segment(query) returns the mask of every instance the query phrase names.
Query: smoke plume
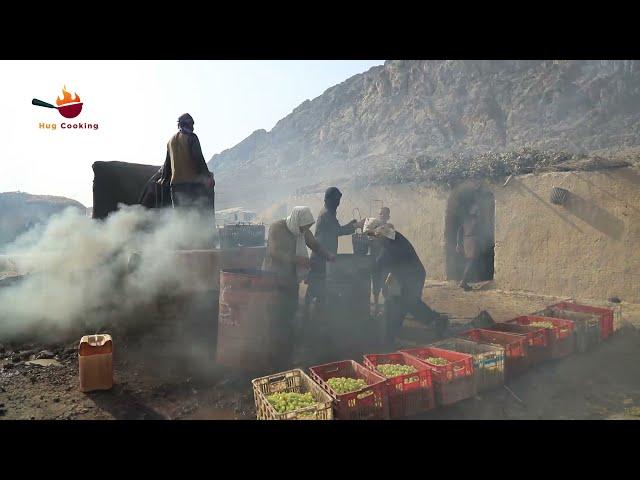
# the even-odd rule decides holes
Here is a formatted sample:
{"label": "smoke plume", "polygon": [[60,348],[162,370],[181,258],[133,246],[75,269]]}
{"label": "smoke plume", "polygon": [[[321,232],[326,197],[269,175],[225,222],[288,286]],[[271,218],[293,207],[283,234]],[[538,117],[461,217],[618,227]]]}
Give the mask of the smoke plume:
{"label": "smoke plume", "polygon": [[[104,221],[93,220],[71,209],[51,217],[49,222],[25,233],[6,249],[6,254],[0,260],[0,266],[9,265],[22,276],[20,280],[0,289],[0,342],[26,337],[58,336],[79,328],[86,332],[119,322],[131,321],[131,314],[138,309],[152,303],[160,295],[167,292],[179,294],[187,288],[186,272],[176,269],[169,252],[182,249],[211,248],[214,230],[212,218],[205,218],[193,212],[181,212],[177,214],[172,210],[147,210],[139,206],[121,206],[120,210],[110,216]],[[135,271],[130,271],[132,252],[138,253]]]}

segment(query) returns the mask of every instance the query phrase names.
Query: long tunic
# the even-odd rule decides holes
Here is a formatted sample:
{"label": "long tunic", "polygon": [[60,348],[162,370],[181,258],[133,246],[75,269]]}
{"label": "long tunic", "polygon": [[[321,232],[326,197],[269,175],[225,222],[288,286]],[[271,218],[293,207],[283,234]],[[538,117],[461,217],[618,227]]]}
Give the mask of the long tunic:
{"label": "long tunic", "polygon": [[[297,239],[288,228],[285,219],[272,223],[269,228],[268,238],[267,253],[265,261],[265,269],[273,272],[279,275],[284,283],[290,285],[297,285],[296,262],[296,251]],[[315,252],[320,249],[320,245],[308,231],[305,239],[307,246]]]}
{"label": "long tunic", "polygon": [[[341,226],[338,221],[336,216],[336,212],[323,207],[318,217],[315,229],[315,239],[330,252],[337,255],[338,247],[338,237],[354,233],[355,229],[355,225],[347,225]],[[310,274],[311,277],[324,277],[326,274],[326,259],[313,251],[310,258],[311,267]]]}
{"label": "long tunic", "polygon": [[458,232],[457,237],[458,244],[463,245],[464,250],[464,254],[467,259],[477,259],[480,255],[481,231],[479,217],[477,216],[467,216],[460,226]]}

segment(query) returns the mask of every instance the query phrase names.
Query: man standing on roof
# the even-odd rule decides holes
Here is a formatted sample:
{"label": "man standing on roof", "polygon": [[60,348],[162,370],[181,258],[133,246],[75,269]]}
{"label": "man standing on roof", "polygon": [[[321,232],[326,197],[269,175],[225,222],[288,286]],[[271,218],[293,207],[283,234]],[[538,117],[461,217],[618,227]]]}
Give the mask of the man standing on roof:
{"label": "man standing on roof", "polygon": [[209,170],[203,155],[198,137],[194,132],[194,119],[186,112],[178,118],[178,125],[179,131],[172,136],[167,145],[167,153],[161,176],[158,182],[162,185],[170,184],[171,200],[174,208],[195,208],[205,211],[214,209],[214,191],[215,181],[213,175]]}

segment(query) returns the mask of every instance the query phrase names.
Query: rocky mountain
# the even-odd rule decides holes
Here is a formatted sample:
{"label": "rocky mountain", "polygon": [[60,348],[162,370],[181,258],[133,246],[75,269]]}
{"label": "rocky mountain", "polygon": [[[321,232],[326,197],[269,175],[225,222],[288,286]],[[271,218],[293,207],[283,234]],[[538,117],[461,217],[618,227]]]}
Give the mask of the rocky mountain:
{"label": "rocky mountain", "polygon": [[20,192],[5,192],[0,194],[0,248],[13,240],[22,233],[34,226],[44,222],[52,215],[60,212],[69,207],[77,209],[83,213],[87,212],[86,207],[77,201],[63,197],[36,195]]}
{"label": "rocky mountain", "polygon": [[503,152],[524,148],[582,153],[640,145],[640,61],[469,61],[389,61],[330,88],[317,98],[303,102],[270,131],[258,130],[234,147],[213,156],[209,164],[222,186],[225,180],[259,182],[285,179],[300,186],[337,179],[381,172],[419,156],[441,157],[456,154]]}

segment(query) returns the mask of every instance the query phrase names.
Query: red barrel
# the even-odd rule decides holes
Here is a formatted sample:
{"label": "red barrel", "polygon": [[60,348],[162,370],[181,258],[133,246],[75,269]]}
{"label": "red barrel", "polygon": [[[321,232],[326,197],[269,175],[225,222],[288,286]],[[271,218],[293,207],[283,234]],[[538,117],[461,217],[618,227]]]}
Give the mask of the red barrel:
{"label": "red barrel", "polygon": [[220,292],[218,324],[217,361],[221,365],[251,372],[273,371],[282,359],[281,353],[286,352],[291,343],[290,328],[298,298],[290,298],[292,293],[284,290],[275,274],[255,269],[224,269],[220,276]]}

